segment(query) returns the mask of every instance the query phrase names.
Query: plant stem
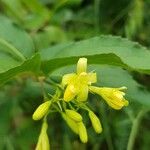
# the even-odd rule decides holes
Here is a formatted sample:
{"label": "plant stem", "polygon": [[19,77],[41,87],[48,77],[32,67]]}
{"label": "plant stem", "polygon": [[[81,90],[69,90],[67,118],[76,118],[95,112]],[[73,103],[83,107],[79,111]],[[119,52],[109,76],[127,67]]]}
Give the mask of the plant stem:
{"label": "plant stem", "polygon": [[102,120],[104,128],[104,132],[106,140],[108,146],[108,150],[114,150],[111,136],[110,131],[109,125],[108,124],[107,115],[105,109],[105,105],[102,103],[101,102],[100,109],[101,107],[100,112],[103,117]]}
{"label": "plant stem", "polygon": [[147,111],[148,110],[141,110],[138,114],[136,118],[133,120],[133,123],[130,134],[127,146],[127,150],[133,150],[134,145],[136,137],[139,127],[140,124],[143,117]]}
{"label": "plant stem", "polygon": [[100,7],[100,1],[102,0],[95,0],[94,3],[95,19],[95,27],[96,31],[100,32],[99,31],[100,27],[99,28],[100,24],[100,17],[99,19],[100,15],[99,17],[100,13],[100,9],[99,11]]}

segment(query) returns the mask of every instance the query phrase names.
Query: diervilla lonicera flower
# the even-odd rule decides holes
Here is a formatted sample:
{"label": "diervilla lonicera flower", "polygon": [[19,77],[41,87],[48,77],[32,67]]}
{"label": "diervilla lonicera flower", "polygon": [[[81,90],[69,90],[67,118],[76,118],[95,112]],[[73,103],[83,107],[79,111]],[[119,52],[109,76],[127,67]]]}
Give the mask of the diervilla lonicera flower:
{"label": "diervilla lonicera flower", "polygon": [[83,102],[87,100],[89,91],[93,93],[99,94],[107,103],[109,106],[117,110],[121,109],[123,106],[127,106],[128,105],[128,101],[124,98],[125,94],[125,93],[121,91],[127,89],[126,87],[117,88],[101,87],[91,86],[91,84],[96,82],[97,80],[97,78],[96,73],[88,73],[86,72],[87,68],[87,59],[85,58],[80,58],[77,64],[77,73],[67,74],[63,76],[62,83],[63,86],[66,87],[64,94],[64,101],[68,102],[74,99],[75,99],[80,102]]}
{"label": "diervilla lonicera flower", "polygon": [[128,105],[128,101],[124,98],[125,94],[125,93],[120,90],[124,90],[128,88],[124,87],[116,88],[111,88],[103,87],[103,88],[91,86],[90,89],[93,92],[97,94],[98,94],[103,97],[103,98],[107,103],[109,106],[117,110],[121,109],[123,106],[127,106]]}
{"label": "diervilla lonicera flower", "polygon": [[77,73],[73,73],[64,75],[62,80],[62,84],[63,86],[67,86],[64,95],[64,101],[68,102],[72,100],[76,97],[76,100],[82,102],[82,101],[86,101],[88,97],[89,86],[97,81],[96,73],[91,73],[93,72],[88,73],[86,72],[87,70],[87,59],[85,58],[80,58],[77,64]]}
{"label": "diervilla lonicera flower", "polygon": [[[88,92],[94,93],[99,95],[105,100],[108,105],[114,109],[118,110],[122,108],[123,107],[128,105],[128,101],[124,98],[125,94],[122,90],[128,89],[125,87],[116,88],[104,87],[98,87],[90,85],[93,83],[96,83],[97,79],[97,77],[96,73],[90,72],[92,73],[87,73],[87,59],[85,58],[80,58],[77,64],[77,73],[73,73],[64,75],[62,79],[62,84],[65,90],[63,98],[65,102],[67,102],[75,100],[77,103],[80,102],[80,104],[87,100],[88,96]],[[63,114],[63,117],[67,123],[74,132],[79,135],[80,139],[83,143],[86,143],[88,139],[87,135],[86,128],[82,121],[82,116],[78,113],[73,110],[67,110],[66,108],[66,113]],[[102,132],[102,126],[100,121],[98,117],[89,108],[85,108],[88,112],[89,118],[91,121],[94,130],[98,134]]]}

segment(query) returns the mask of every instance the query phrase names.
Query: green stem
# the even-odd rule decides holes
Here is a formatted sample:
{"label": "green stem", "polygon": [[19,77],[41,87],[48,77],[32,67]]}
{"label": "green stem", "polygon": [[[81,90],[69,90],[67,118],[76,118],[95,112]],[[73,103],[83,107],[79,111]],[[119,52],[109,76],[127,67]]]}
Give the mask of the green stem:
{"label": "green stem", "polygon": [[57,104],[60,109],[60,111],[63,111],[62,107],[59,101],[58,100]]}
{"label": "green stem", "polygon": [[44,82],[51,85],[52,86],[60,89],[63,90],[63,89],[60,84],[55,83],[52,79],[49,78],[49,80],[46,79]]}
{"label": "green stem", "polygon": [[25,57],[18,51],[20,50],[18,50],[13,46],[10,44],[5,40],[0,38],[0,44],[2,47],[0,50],[6,51],[7,52],[14,56],[18,59],[22,61],[25,61]]}
{"label": "green stem", "polygon": [[100,1],[102,0],[95,0],[94,3],[95,19],[95,27],[96,31],[100,32],[99,31],[100,27],[99,28],[100,24],[100,17],[99,19],[100,15],[99,17],[100,13]]}
{"label": "green stem", "polygon": [[140,124],[143,117],[147,111],[148,110],[142,110],[138,113],[137,117],[133,120],[133,122],[130,134],[127,146],[127,150],[133,150],[134,145],[136,137],[139,127]]}
{"label": "green stem", "polygon": [[110,128],[109,127],[107,118],[108,118],[105,109],[106,111],[104,103],[101,103],[100,106],[101,109],[100,110],[101,115],[103,116],[102,120],[104,128],[104,132],[106,140],[108,146],[108,150],[114,150],[111,136],[110,132]]}

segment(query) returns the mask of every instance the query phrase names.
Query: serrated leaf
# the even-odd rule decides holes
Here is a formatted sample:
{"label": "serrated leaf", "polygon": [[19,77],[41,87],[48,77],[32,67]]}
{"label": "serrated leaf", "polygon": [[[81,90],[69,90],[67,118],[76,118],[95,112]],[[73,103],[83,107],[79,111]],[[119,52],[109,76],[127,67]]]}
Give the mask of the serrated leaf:
{"label": "serrated leaf", "polygon": [[43,71],[47,74],[61,67],[68,65],[75,64],[79,58],[80,57],[87,57],[88,59],[89,64],[106,64],[111,65],[120,66],[129,70],[133,70],[150,74],[150,52],[144,47],[140,45],[139,44],[120,37],[112,36],[99,36],[101,37],[96,37],[78,42],[72,42],[52,47],[42,50],[41,53],[42,58],[43,62],[42,67]]}

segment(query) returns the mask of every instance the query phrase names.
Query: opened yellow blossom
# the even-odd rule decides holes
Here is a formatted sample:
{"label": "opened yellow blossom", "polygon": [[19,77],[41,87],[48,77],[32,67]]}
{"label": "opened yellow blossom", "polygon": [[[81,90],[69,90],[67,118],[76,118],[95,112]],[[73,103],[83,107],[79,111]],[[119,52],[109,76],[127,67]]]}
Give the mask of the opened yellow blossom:
{"label": "opened yellow blossom", "polygon": [[73,73],[64,75],[62,80],[62,84],[64,87],[67,86],[64,95],[64,101],[69,102],[67,101],[73,100],[76,96],[77,101],[86,101],[88,97],[88,93],[89,87],[91,84],[96,82],[97,80],[96,73],[87,73],[87,59],[85,58],[80,58],[77,64],[77,73]]}
{"label": "opened yellow blossom", "polygon": [[127,106],[128,105],[128,101],[124,98],[125,94],[125,93],[120,90],[124,90],[128,88],[124,87],[117,88],[113,88],[101,87],[103,88],[91,86],[90,89],[93,92],[98,94],[102,96],[105,101],[106,101],[108,105],[117,110],[121,109],[123,106]]}

